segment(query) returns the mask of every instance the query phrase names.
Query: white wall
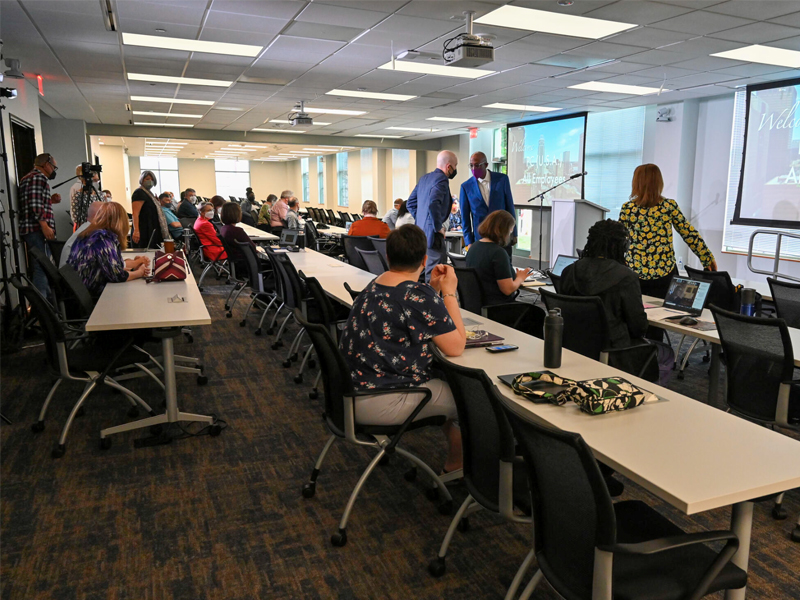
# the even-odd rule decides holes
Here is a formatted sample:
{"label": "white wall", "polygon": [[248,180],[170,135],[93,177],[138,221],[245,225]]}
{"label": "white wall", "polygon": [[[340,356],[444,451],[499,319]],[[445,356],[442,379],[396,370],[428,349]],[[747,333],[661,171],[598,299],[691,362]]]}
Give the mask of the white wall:
{"label": "white wall", "polygon": [[[194,189],[198,195],[211,198],[216,192],[216,182],[214,166],[214,161],[209,159],[180,159],[179,157],[178,161],[180,192],[190,187]],[[251,177],[251,187],[252,185],[252,175]]]}
{"label": "white wall", "polygon": [[131,202],[130,197],[132,193],[127,166],[128,158],[122,146],[114,146],[93,144],[93,152],[98,155],[103,168],[102,175],[102,183],[103,189],[108,189],[112,194],[113,200],[121,204],[127,212],[131,212]]}

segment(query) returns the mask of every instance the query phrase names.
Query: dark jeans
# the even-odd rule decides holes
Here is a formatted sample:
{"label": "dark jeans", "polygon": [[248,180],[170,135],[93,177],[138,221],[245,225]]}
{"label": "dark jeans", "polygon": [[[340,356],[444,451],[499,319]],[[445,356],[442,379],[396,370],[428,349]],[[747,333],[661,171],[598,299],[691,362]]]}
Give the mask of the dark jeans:
{"label": "dark jeans", "polygon": [[[31,268],[31,279],[33,284],[43,296],[52,302],[53,300],[48,280],[43,269],[36,259],[31,256],[29,258],[29,264]],[[46,256],[51,257],[51,254],[46,242],[44,235],[41,231],[25,234],[21,236],[27,247],[35,247],[40,249]]]}
{"label": "dark jeans", "polygon": [[436,238],[434,243],[437,248],[427,248],[427,260],[424,272],[426,282],[429,283],[431,278],[431,273],[434,267],[439,264],[446,264],[447,251],[443,235],[437,233]]}
{"label": "dark jeans", "polygon": [[654,279],[640,279],[640,285],[642,296],[650,296],[663,299],[666,295],[669,288],[669,285],[673,277],[678,274],[677,266],[674,266],[671,272],[665,276]]}

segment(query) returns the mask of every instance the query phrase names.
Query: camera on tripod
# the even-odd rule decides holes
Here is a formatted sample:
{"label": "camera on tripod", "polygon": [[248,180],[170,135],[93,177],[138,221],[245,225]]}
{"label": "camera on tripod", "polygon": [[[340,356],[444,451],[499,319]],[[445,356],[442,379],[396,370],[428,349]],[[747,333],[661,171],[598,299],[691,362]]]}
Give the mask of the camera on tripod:
{"label": "camera on tripod", "polygon": [[82,162],[81,165],[82,172],[81,176],[85,181],[90,182],[94,179],[94,173],[98,174],[102,172],[102,166],[98,163],[93,165],[92,163],[88,162]]}

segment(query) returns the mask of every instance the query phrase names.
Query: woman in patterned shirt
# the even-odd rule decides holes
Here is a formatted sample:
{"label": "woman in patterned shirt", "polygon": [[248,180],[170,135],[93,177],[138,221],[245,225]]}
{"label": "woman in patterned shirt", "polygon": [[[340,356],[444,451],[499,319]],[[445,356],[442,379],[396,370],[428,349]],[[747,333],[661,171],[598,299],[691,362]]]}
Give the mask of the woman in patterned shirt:
{"label": "woman in patterned shirt", "polygon": [[78,238],[72,248],[67,262],[76,270],[92,295],[99,296],[107,283],[116,283],[135,280],[144,276],[150,261],[145,255],[123,260],[122,251],[126,248],[129,226],[127,212],[118,202],[106,202],[100,207],[93,222]]}
{"label": "woman in patterned shirt", "polygon": [[645,164],[635,168],[630,199],[621,207],[619,220],[627,229],[631,239],[627,263],[639,276],[642,295],[664,298],[672,277],[678,273],[675,258],[672,229],[675,228],[706,269],[716,271],[717,267],[714,257],[698,232],[687,220],[674,200],[661,196],[664,185],[660,169],[655,164]]}
{"label": "woman in patterned shirt", "polygon": [[[448,418],[443,428],[449,447],[444,469],[450,471],[461,468],[461,432],[453,423],[457,412],[448,383],[434,377],[431,366],[433,357],[429,347],[432,342],[447,356],[459,356],[465,348],[466,336],[456,296],[457,279],[451,266],[437,265],[432,272],[430,285],[417,281],[426,263],[427,239],[423,231],[415,225],[404,225],[388,235],[386,247],[389,270],[375,279],[355,300],[342,336],[341,345],[354,387],[358,390],[405,387],[426,387],[432,391],[432,398],[414,420],[440,415]],[[399,425],[410,415],[419,403],[420,395],[399,392],[391,395],[357,398],[356,405],[356,422],[373,425]]]}

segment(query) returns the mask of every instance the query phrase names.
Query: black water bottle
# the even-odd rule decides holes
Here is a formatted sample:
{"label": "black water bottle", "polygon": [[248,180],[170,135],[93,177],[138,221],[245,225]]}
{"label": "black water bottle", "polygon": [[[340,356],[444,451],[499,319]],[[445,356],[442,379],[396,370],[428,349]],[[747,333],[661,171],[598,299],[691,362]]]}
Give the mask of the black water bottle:
{"label": "black water bottle", "polygon": [[748,316],[755,316],[756,290],[751,288],[744,288],[741,292],[741,299],[740,314]]}
{"label": "black water bottle", "polygon": [[544,321],[544,368],[557,368],[561,366],[562,344],[563,330],[564,322],[559,309],[554,309],[549,311]]}

